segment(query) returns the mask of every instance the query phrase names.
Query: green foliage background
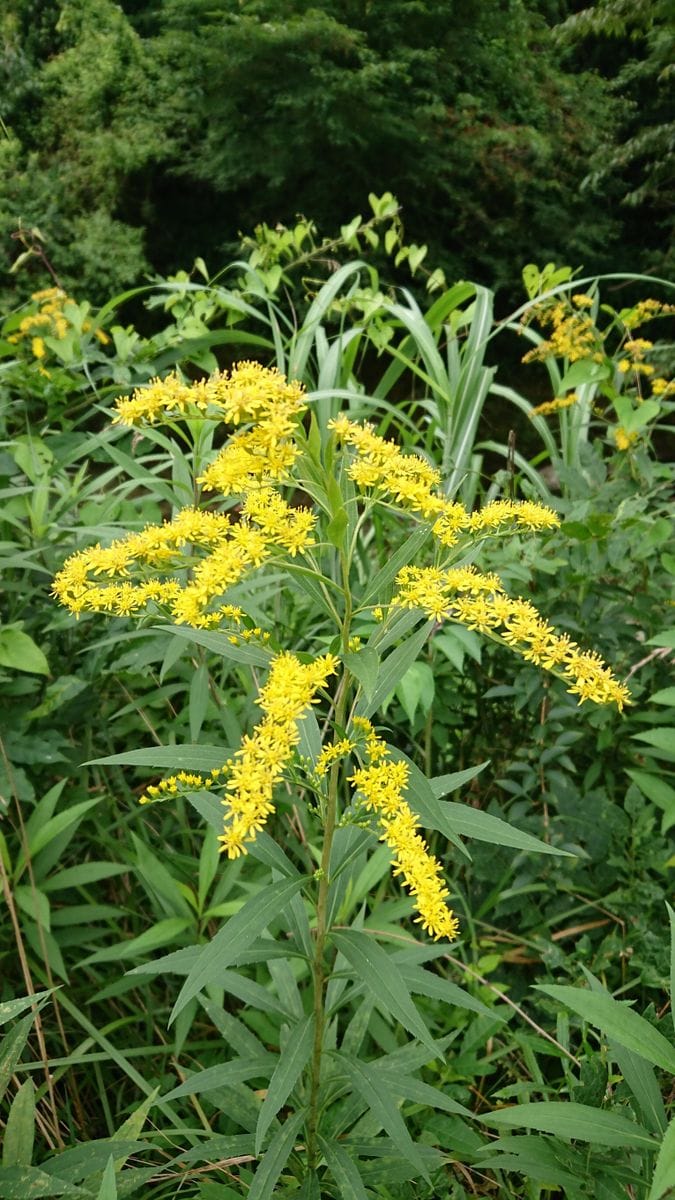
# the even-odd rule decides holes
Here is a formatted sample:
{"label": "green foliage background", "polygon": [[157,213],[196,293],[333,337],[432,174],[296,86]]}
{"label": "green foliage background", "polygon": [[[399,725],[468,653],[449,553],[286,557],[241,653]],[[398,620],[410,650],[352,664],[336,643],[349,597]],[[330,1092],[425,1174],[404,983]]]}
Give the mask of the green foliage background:
{"label": "green foliage background", "polygon": [[17,254],[9,238],[18,225],[38,226],[62,283],[96,301],[132,283],[148,268],[171,272],[199,255],[217,270],[241,231],[306,214],[328,231],[366,207],[367,192],[391,190],[399,197],[409,239],[427,244],[445,273],[513,290],[523,261],[575,261],[594,271],[615,267],[663,272],[672,224],[672,187],[663,159],[673,132],[667,119],[672,41],[667,2],[626,6],[608,1],[580,14],[573,3],[536,0],[481,0],[480,4],[435,0],[331,0],[310,4],[294,0],[166,0],[161,4],[130,0],[120,6],[109,0],[8,0],[1,17],[0,264],[6,270]]}

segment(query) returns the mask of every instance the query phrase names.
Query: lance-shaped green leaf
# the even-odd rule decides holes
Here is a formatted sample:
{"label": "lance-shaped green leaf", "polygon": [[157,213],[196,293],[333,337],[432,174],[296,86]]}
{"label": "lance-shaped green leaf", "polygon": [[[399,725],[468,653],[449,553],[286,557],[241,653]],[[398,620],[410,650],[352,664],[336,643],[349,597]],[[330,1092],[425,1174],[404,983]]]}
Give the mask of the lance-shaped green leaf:
{"label": "lance-shaped green leaf", "polygon": [[280,915],[286,905],[304,886],[304,879],[271,884],[249,899],[244,905],[218,932],[209,944],[202,949],[180,992],[171,1015],[171,1022],[191,999],[197,995],[208,983],[217,982],[221,972],[237,960],[242,951],[246,950],[272,921]]}
{"label": "lance-shaped green leaf", "polygon": [[462,836],[500,846],[504,846],[531,852],[541,853],[559,856],[574,857],[570,852],[554,847],[498,818],[486,812],[468,806],[447,801],[439,801],[443,814],[444,825],[452,830],[455,836]]}
{"label": "lance-shaped green leaf", "polygon": [[341,1200],[369,1200],[364,1184],[355,1161],[339,1143],[319,1137],[319,1144],[329,1169],[338,1188]]}
{"label": "lance-shaped green leaf", "polygon": [[97,1200],[117,1200],[118,1195],[115,1171],[115,1164],[112,1155],[108,1161],[104,1170],[100,1187],[97,1196]]}
{"label": "lance-shaped green leaf", "polygon": [[36,1167],[17,1166],[4,1168],[0,1174],[0,1200],[29,1200],[40,1197],[66,1196],[67,1199],[81,1197],[85,1200],[91,1200],[91,1192]]}
{"label": "lance-shaped green leaf", "polygon": [[669,917],[671,941],[670,950],[670,989],[671,1011],[671,1017],[675,1029],[675,912],[668,902],[666,905]]}
{"label": "lance-shaped green leaf", "polygon": [[435,796],[439,799],[463,786],[474,778],[488,766],[489,759],[478,765],[454,772],[431,778],[429,784]]}
{"label": "lance-shaped green leaf", "polygon": [[205,773],[222,766],[234,753],[233,748],[196,744],[198,745],[182,745],[156,746],[133,750],[92,760],[82,765],[133,765],[172,771],[182,770]]}
{"label": "lance-shaped green leaf", "polygon": [[16,1093],[7,1118],[2,1151],[2,1168],[11,1167],[30,1166],[32,1161],[35,1127],[35,1089],[32,1079],[27,1079]]}
{"label": "lance-shaped green leaf", "polygon": [[273,1138],[258,1167],[248,1194],[247,1200],[266,1200],[274,1195],[276,1184],[293,1148],[294,1142],[303,1122],[304,1114],[299,1112],[285,1122]]}
{"label": "lance-shaped green leaf", "polygon": [[0,1100],[4,1096],[6,1089],[18,1063],[34,1021],[34,1014],[29,1014],[21,1019],[5,1037],[0,1045]]}
{"label": "lance-shaped green leaf", "polygon": [[377,685],[380,666],[380,657],[374,647],[366,645],[356,651],[342,654],[342,659],[345,665],[362,687],[366,701],[371,700]]}
{"label": "lance-shaped green leaf", "polygon": [[391,694],[399,681],[415,661],[428,638],[432,627],[432,622],[426,622],[420,629],[393,650],[381,664],[376,684],[369,698],[363,697],[357,705],[357,715],[370,718]]}
{"label": "lance-shaped green leaf", "polygon": [[486,1016],[498,1022],[504,1021],[501,1016],[462,988],[441,976],[414,964],[407,963],[403,958],[399,961],[396,955],[395,962],[396,968],[412,993],[427,996],[432,999]]}
{"label": "lance-shaped green leaf", "polygon": [[385,1085],[393,1095],[418,1103],[423,1104],[431,1108],[473,1119],[473,1115],[471,1111],[461,1104],[445,1094],[440,1087],[434,1087],[393,1067],[385,1060],[378,1064]]}
{"label": "lance-shaped green leaf", "polygon": [[648,1200],[661,1200],[675,1188],[675,1117],[670,1123],[663,1139],[656,1162],[649,1192]]}
{"label": "lance-shaped green leaf", "polygon": [[622,1115],[601,1110],[592,1106],[570,1102],[550,1102],[546,1101],[516,1105],[479,1117],[486,1124],[500,1128],[525,1128],[597,1145],[623,1147],[633,1146],[644,1149],[655,1149],[659,1142],[645,1129]]}
{"label": "lance-shaped green leaf", "polygon": [[245,665],[267,667],[273,657],[273,651],[261,646],[253,645],[249,643],[231,643],[228,635],[215,631],[200,630],[187,626],[160,626],[159,628],[191,643],[198,644],[222,657]]}
{"label": "lance-shaped green leaf", "polygon": [[386,1085],[386,1078],[383,1073],[377,1070],[376,1064],[361,1062],[336,1053],[336,1058],[347,1075],[355,1092],[360,1095],[382,1127],[389,1135],[400,1154],[430,1183],[429,1177],[421,1154],[413,1141],[396,1104]]}
{"label": "lance-shaped green leaf", "polygon": [[218,1064],[195,1073],[164,1097],[165,1102],[189,1095],[194,1095],[216,1090],[220,1088],[244,1082],[255,1077],[267,1078],[274,1067],[275,1059],[273,1055],[263,1055],[247,1059],[237,1058],[225,1063]]}
{"label": "lance-shaped green leaf", "polygon": [[4,1024],[35,1004],[36,1008],[41,1008],[47,999],[52,993],[53,988],[27,996],[18,998],[0,1003],[0,1025]]}
{"label": "lance-shaped green leaf", "polygon": [[[609,1050],[634,1097],[638,1105],[641,1117],[649,1131],[658,1136],[662,1136],[668,1124],[664,1103],[653,1066],[643,1057],[608,1037]],[[592,991],[605,996],[610,995],[597,978],[587,968],[582,968]]]}
{"label": "lance-shaped green leaf", "polygon": [[536,985],[538,990],[567,1006],[590,1024],[598,1028],[608,1037],[645,1058],[649,1062],[670,1072],[675,1073],[675,1047],[651,1024],[625,1004],[608,995],[598,994],[585,989],[559,985]]}
{"label": "lance-shaped green leaf", "polygon": [[388,750],[392,759],[405,762],[408,767],[408,782],[406,790],[406,797],[424,828],[436,829],[440,832],[470,860],[471,857],[458,836],[454,831],[444,812],[442,803],[435,797],[429,781],[412,760],[396,747],[388,746]]}
{"label": "lance-shaped green leaf", "polygon": [[308,1062],[312,1051],[314,1032],[314,1018],[311,1014],[295,1026],[280,1054],[268,1088],[266,1097],[261,1108],[256,1129],[255,1151],[258,1155],[265,1136],[272,1122],[279,1111],[286,1102]]}
{"label": "lance-shaped green leaf", "polygon": [[412,1034],[427,1046],[434,1054],[438,1052],[437,1044],[419,1013],[397,966],[392,959],[373,937],[354,929],[331,932],[331,940],[353,968],[358,978],[364,982],[372,994],[376,1004],[397,1020]]}
{"label": "lance-shaped green leaf", "polygon": [[422,546],[431,534],[429,528],[422,527],[413,532],[407,539],[388,559],[387,563],[377,571],[368,584],[359,602],[360,606],[366,606],[371,603],[379,603],[386,599],[386,593],[401,569],[415,559]]}

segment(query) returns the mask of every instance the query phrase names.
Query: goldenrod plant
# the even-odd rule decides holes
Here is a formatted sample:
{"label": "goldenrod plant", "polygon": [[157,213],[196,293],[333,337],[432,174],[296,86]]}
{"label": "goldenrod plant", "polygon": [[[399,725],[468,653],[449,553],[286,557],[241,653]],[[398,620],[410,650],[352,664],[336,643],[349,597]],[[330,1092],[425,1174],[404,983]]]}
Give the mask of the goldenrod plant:
{"label": "goldenrod plant", "polygon": [[[404,451],[395,436],[385,438],[347,413],[319,421],[301,384],[257,362],[241,362],[196,383],[172,374],[117,400],[113,420],[141,437],[160,428],[194,446],[191,504],[144,528],[75,553],[53,583],[56,598],[74,614],[102,613],[165,627],[167,643],[190,641],[245,672],[262,716],[235,748],[192,748],[189,765],[181,765],[180,747],[167,748],[177,767],[169,777],[147,783],[140,801],[149,815],[159,802],[187,799],[215,830],[225,872],[242,871],[252,856],[272,873],[210,938],[139,969],[186,976],[172,1015],[184,1024],[225,990],[255,1006],[260,984],[237,980],[237,967],[266,963],[282,1024],[278,1056],[266,1050],[268,1025],[224,1037],[239,1055],[185,1079],[165,1100],[267,1080],[228,1111],[249,1135],[246,1164],[259,1160],[248,1194],[252,1200],[274,1195],[282,1172],[296,1180],[303,1196],[363,1195],[378,1155],[393,1161],[389,1177],[433,1179],[449,1158],[432,1146],[414,1143],[397,1105],[401,1097],[470,1117],[468,1110],[416,1076],[425,1064],[444,1056],[450,1041],[432,1036],[416,993],[488,1013],[483,1004],[421,966],[463,937],[463,923],[448,905],[447,848],[421,830],[439,831],[462,853],[459,834],[479,828],[478,836],[553,855],[567,852],[474,811],[467,825],[442,797],[476,775],[482,765],[429,781],[388,737],[378,714],[427,643],[447,624],[478,632],[561,679],[580,704],[630,704],[630,693],[598,655],[553,628],[529,598],[508,595],[497,573],[480,570],[481,551],[496,540],[557,529],[556,511],[531,500],[496,499],[474,512],[448,496],[441,473],[423,455]],[[376,887],[388,862],[408,894],[390,911],[379,912]],[[301,595],[306,604],[301,630],[292,626],[278,597]],[[413,1035],[407,1045],[394,1040],[390,1027]],[[399,924],[414,909],[413,925]]]}

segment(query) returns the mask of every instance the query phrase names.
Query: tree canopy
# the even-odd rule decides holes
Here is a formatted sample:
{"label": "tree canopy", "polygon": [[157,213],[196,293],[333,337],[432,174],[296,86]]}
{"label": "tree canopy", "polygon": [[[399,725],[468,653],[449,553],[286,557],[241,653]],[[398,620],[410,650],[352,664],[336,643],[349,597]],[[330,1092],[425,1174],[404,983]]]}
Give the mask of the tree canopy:
{"label": "tree canopy", "polygon": [[[400,198],[408,236],[430,246],[431,255],[450,277],[470,276],[494,285],[512,285],[525,261],[573,261],[594,270],[614,265],[656,270],[664,255],[666,182],[659,155],[668,138],[660,89],[652,86],[665,47],[664,1],[641,5],[638,21],[616,0],[617,22],[602,29],[612,3],[574,14],[569,4],[529,0],[344,0],[212,0],[128,0],[121,7],[110,0],[10,0],[1,19],[4,136],[1,145],[0,216],[4,270],[17,255],[10,236],[17,226],[37,227],[60,278],[96,298],[135,281],[144,270],[177,270],[200,254],[215,270],[239,236],[261,221],[286,223],[302,212],[328,232],[365,207],[368,192],[391,190]],[[624,40],[621,72],[608,72],[596,42],[607,31]],[[651,94],[648,121],[640,123],[636,105],[643,92]],[[648,236],[639,226],[643,210],[658,217]]]}

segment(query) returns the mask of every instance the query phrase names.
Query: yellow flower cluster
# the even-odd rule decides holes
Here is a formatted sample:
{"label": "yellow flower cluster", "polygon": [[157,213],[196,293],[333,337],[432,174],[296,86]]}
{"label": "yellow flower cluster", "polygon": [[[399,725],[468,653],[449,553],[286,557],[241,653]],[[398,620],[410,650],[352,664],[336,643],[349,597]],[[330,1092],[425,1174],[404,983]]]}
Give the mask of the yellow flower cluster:
{"label": "yellow flower cluster", "polygon": [[[27,338],[31,338],[31,352],[36,359],[41,360],[45,358],[47,349],[44,338],[63,340],[72,328],[72,324],[65,312],[66,305],[76,303],[64,290],[58,287],[52,287],[33,293],[30,299],[38,305],[37,311],[29,314],[22,319],[16,332],[8,337],[8,341],[14,344],[19,343]],[[95,328],[94,334],[102,344],[107,344],[109,339],[106,333],[100,328]],[[86,319],[82,325],[82,332],[88,332],[92,327],[92,322]]]}
{"label": "yellow flower cluster", "polygon": [[350,780],[362,797],[366,808],[376,814],[381,828],[380,838],[394,853],[393,875],[400,876],[412,896],[419,915],[415,920],[436,940],[443,938],[453,941],[458,931],[458,921],[445,901],[449,893],[443,881],[441,864],[430,853],[424,840],[418,831],[419,821],[403,796],[409,780],[409,766],[404,762],[390,760],[386,745],[380,742],[377,760],[355,771]]}
{"label": "yellow flower cluster", "polygon": [[559,397],[553,400],[545,402],[534,407],[529,411],[529,416],[533,417],[537,415],[546,416],[578,404],[579,398],[577,392],[571,392],[563,397]]}
{"label": "yellow flower cluster", "polygon": [[161,799],[180,794],[185,791],[192,791],[202,788],[210,789],[215,779],[221,772],[223,768],[217,768],[207,776],[195,773],[181,771],[164,779],[157,785],[150,785],[140,798],[139,804],[147,804]]}
{"label": "yellow flower cluster", "polygon": [[135,391],[130,398],[118,398],[113,421],[129,425],[190,416],[205,416],[237,427],[245,422],[253,428],[235,433],[197,481],[207,492],[216,490],[225,495],[246,492],[263,480],[279,479],[289,470],[299,453],[293,439],[299,415],[306,407],[303,387],[298,383],[289,381],[275,368],[265,367],[256,362],[240,362],[229,372],[216,373],[207,379],[193,384],[185,384],[174,374]]}
{"label": "yellow flower cluster", "polygon": [[491,593],[503,591],[501,583],[496,575],[479,573],[473,566],[445,569],[434,567],[420,567],[406,566],[398,575],[396,581],[398,589],[393,599],[394,604],[407,608],[422,608],[430,619],[441,621],[449,617],[452,601],[458,591],[472,594]]}
{"label": "yellow flower cluster", "polygon": [[634,431],[628,433],[621,425],[614,427],[613,434],[615,443],[618,450],[622,452],[628,451],[633,444],[637,441],[638,433]]}
{"label": "yellow flower cluster", "polygon": [[552,508],[530,501],[515,501],[508,499],[501,499],[489,503],[479,510],[470,514],[467,518],[465,529],[473,535],[489,532],[498,532],[515,524],[517,528],[532,532],[557,528],[560,524],[560,519]]}
{"label": "yellow flower cluster", "polygon": [[[264,488],[254,497],[248,497],[239,522],[233,525],[228,516],[185,508],[170,522],[152,526],[112,542],[107,548],[99,544],[71,556],[55,578],[53,590],[58,600],[76,614],[85,611],[106,612],[121,616],[139,614],[151,602],[167,607],[172,620],[200,628],[212,628],[231,615],[231,606],[211,607],[213,602],[252,568],[260,566],[278,548],[293,555],[310,543],[314,518],[306,508],[291,508],[272,488]],[[147,569],[171,573],[170,579],[142,578]],[[182,584],[174,575],[179,568],[190,568],[190,577]],[[196,558],[195,549],[208,550],[206,557]],[[134,568],[136,577],[128,578]]]}
{"label": "yellow flower cluster", "polygon": [[636,375],[640,375],[648,377],[654,374],[655,369],[653,365],[643,362],[638,359],[621,359],[617,364],[620,372],[625,375],[631,372]]}
{"label": "yellow flower cluster", "polygon": [[369,719],[354,715],[350,725],[357,735],[357,745],[363,745],[370,762],[374,763],[387,754],[386,744],[379,738],[374,727]]}
{"label": "yellow flower cluster", "polygon": [[675,393],[675,380],[668,380],[662,377],[658,377],[651,380],[651,392],[653,396],[661,398],[667,398]]}
{"label": "yellow flower cluster", "polygon": [[658,316],[663,316],[675,313],[675,305],[662,302],[652,298],[645,298],[629,309],[620,311],[620,317],[624,325],[631,330],[636,328]]}
{"label": "yellow flower cluster", "polygon": [[357,424],[343,415],[329,422],[329,427],[344,444],[354,447],[358,455],[348,469],[348,474],[360,490],[375,488],[403,508],[429,518],[442,512],[447,502],[436,490],[441,482],[440,472],[417,454],[404,455],[396,444],[377,435],[371,424]]}
{"label": "yellow flower cluster", "polygon": [[319,778],[323,778],[327,773],[332,764],[349,754],[354,748],[357,743],[346,737],[326,747],[322,750],[317,760],[314,772]]}
{"label": "yellow flower cluster", "polygon": [[245,736],[231,766],[223,803],[226,809],[224,833],[219,838],[221,851],[233,859],[246,852],[246,842],[253,840],[274,808],[272,803],[274,788],[291,758],[299,737],[297,722],[337,668],[338,660],[329,653],[309,664],[302,664],[292,653],[282,653],[272,661],[269,678],[260,693],[259,704],[265,716],[250,736]]}
{"label": "yellow flower cluster", "polygon": [[[405,568],[398,577],[399,590],[392,602],[406,608],[420,608],[433,620],[451,619],[503,642],[526,660],[554,673],[564,680],[570,693],[578,695],[580,703],[589,699],[599,704],[614,703],[621,710],[630,700],[629,690],[617,680],[597,653],[584,651],[565,634],[559,635],[549,626],[530,602],[507,596],[496,577],[478,573],[461,576],[461,583],[454,582],[454,590],[461,594],[453,596],[452,571],[440,571],[435,568]],[[463,572],[472,573],[474,568],[459,568]]]}
{"label": "yellow flower cluster", "polygon": [[339,439],[356,450],[356,460],[348,467],[348,474],[360,490],[372,488],[404,509],[420,515],[423,519],[434,519],[433,531],[437,539],[448,548],[455,545],[461,533],[476,534],[498,532],[507,528],[534,531],[557,527],[560,522],[553,510],[530,501],[499,500],[487,505],[480,512],[468,513],[462,505],[448,499],[437,490],[441,474],[416,454],[403,454],[396,444],[377,435],[370,424],[358,425],[344,415],[328,423]]}
{"label": "yellow flower cluster", "polygon": [[[573,297],[573,304],[563,300],[548,302],[535,306],[530,312],[544,328],[550,327],[549,337],[527,352],[523,357],[522,362],[543,361],[550,356],[567,358],[571,363],[587,357],[602,361],[602,342],[592,319],[585,311],[578,311],[588,307],[586,296]],[[576,307],[572,306],[577,300],[582,302]]]}
{"label": "yellow flower cluster", "polygon": [[244,737],[232,760],[206,775],[182,771],[148,787],[139,803],[146,804],[201,788],[226,787],[222,802],[225,808],[223,833],[219,838],[221,851],[233,859],[247,852],[247,845],[264,826],[273,809],[272,800],[275,786],[279,782],[299,740],[298,721],[337,668],[338,660],[330,654],[304,665],[291,653],[282,653],[272,660],[268,681],[260,691],[259,704],[265,715],[252,734]]}

